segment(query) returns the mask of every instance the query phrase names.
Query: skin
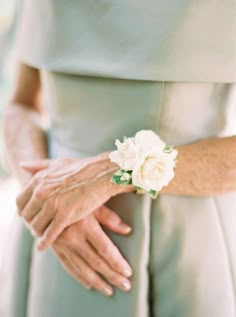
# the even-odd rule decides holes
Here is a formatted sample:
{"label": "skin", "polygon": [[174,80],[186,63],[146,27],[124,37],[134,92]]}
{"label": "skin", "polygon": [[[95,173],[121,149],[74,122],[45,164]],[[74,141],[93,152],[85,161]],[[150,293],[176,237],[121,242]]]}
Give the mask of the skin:
{"label": "skin", "polygon": [[72,224],[84,218],[105,203],[112,197],[121,193],[133,191],[133,186],[118,186],[110,181],[113,174],[117,170],[117,166],[108,159],[106,153],[97,157],[84,159],[82,164],[80,160],[71,160],[65,159],[53,160],[47,165],[48,161],[45,162],[47,167],[41,170],[32,178],[23,191],[17,198],[17,203],[19,215],[23,217],[38,236],[45,235],[39,246],[40,251],[51,245],[63,230]]}
{"label": "skin", "polygon": [[[113,292],[112,284],[126,291],[130,288],[130,282],[128,278],[132,273],[132,269],[117,248],[105,234],[101,227],[101,224],[110,230],[119,234],[126,235],[131,232],[131,228],[120,219],[116,213],[109,209],[100,205],[93,213],[79,222],[75,223],[60,234],[51,247],[66,270],[70,274],[83,285],[88,288],[93,288],[99,290],[103,295],[111,296]],[[41,103],[40,92],[40,81],[39,74],[37,70],[20,63],[18,70],[14,89],[9,103],[5,109],[4,118],[4,134],[6,147],[7,158],[10,168],[21,184],[23,188],[27,187],[40,170],[33,168],[26,170],[21,167],[20,162],[27,160],[41,160],[47,158],[46,136],[43,130],[43,122],[45,118],[45,113]],[[35,236],[35,231],[31,227],[26,218],[25,223]],[[77,264],[83,262],[83,270],[82,272]],[[102,276],[106,278],[107,282],[96,273],[101,273]],[[76,164],[83,164],[77,159]],[[70,169],[72,161],[68,161]],[[44,171],[46,171],[46,166],[44,163]],[[85,258],[90,260],[86,263]],[[89,244],[90,248],[86,248]]]}
{"label": "skin", "polygon": [[[12,153],[11,158],[14,168],[19,175],[22,168],[32,175],[17,199],[18,212],[26,221],[31,229],[38,235],[44,235],[38,248],[42,250],[51,245],[55,245],[55,241],[76,223],[83,221],[92,215],[112,197],[121,193],[134,191],[131,186],[119,186],[110,182],[111,176],[118,168],[108,159],[108,153],[102,153],[92,158],[86,158],[82,161],[78,160],[38,160],[19,164],[22,159],[21,155],[15,157]],[[179,153],[175,177],[159,194],[204,196],[221,194],[236,190],[236,138],[233,136],[224,138],[208,138],[177,147]],[[6,120],[6,140],[11,139],[13,130],[12,123],[7,125],[10,121],[11,115]],[[84,285],[91,282],[83,269],[81,276]],[[64,248],[60,246],[57,251],[65,266],[66,260],[62,255]],[[15,139],[7,144],[11,152],[12,146],[19,146]],[[83,267],[82,263],[74,260],[75,267]],[[32,142],[31,136],[28,135],[27,146]],[[72,272],[71,266],[67,265],[67,271]],[[73,260],[73,256],[69,253],[68,257]],[[17,103],[14,98],[11,104]],[[21,139],[20,133],[17,138]]]}

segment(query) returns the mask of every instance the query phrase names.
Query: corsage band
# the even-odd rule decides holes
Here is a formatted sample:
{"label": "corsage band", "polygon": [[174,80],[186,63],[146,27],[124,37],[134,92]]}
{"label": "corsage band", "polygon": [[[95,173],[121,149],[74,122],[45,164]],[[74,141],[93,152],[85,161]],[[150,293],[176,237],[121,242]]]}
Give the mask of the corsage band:
{"label": "corsage band", "polygon": [[176,165],[177,150],[171,146],[166,144],[153,130],[141,130],[136,133],[134,137],[124,137],[123,142],[119,142],[118,138],[115,142],[117,149],[109,154],[109,159],[120,167],[120,170],[113,175],[111,181],[120,185],[133,185],[136,189],[138,193],[147,193],[153,198],[157,197],[158,193],[163,187],[168,185],[170,181],[174,178],[174,169]]}

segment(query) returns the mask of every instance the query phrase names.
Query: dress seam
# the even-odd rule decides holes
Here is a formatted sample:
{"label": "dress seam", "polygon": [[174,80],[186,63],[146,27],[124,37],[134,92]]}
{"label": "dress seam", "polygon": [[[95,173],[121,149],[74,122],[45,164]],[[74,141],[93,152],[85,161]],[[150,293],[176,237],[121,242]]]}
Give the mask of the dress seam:
{"label": "dress seam", "polygon": [[[158,110],[156,114],[155,123],[155,127],[154,125],[155,130],[158,130],[159,126],[160,128],[160,123],[161,119],[160,118],[163,108],[164,95],[165,85],[165,81],[162,81],[161,84],[162,84],[162,88],[159,100],[159,106]],[[152,258],[150,256],[149,267],[149,273],[153,274],[154,268],[154,266],[152,262]],[[150,229],[150,252],[151,250],[152,245],[152,241],[151,236],[152,238],[151,231],[151,226]],[[152,200],[151,203],[151,207],[150,205],[151,211],[150,216],[152,219]],[[148,253],[151,255],[151,252]],[[158,133],[159,135],[159,130]],[[151,315],[150,317],[152,317]]]}
{"label": "dress seam", "polygon": [[[156,316],[155,307],[155,299],[156,293],[155,289],[154,284],[151,279],[152,279],[154,272],[154,265],[152,255],[151,253],[152,249],[153,242],[152,235],[152,224],[151,226],[152,220],[153,207],[153,203],[151,200],[150,207],[150,236],[149,241],[150,239],[149,248],[149,262],[148,266],[149,276],[149,306],[150,304],[149,311],[149,317],[154,317]],[[164,99],[165,85],[165,81],[161,81],[162,86],[159,101],[159,106],[155,116],[154,126],[154,130],[156,130],[158,135],[160,131],[158,130],[160,127],[161,118],[161,114],[163,109]]]}
{"label": "dress seam", "polygon": [[216,197],[213,197],[213,200],[215,205],[216,213],[221,231],[222,233],[222,237],[224,244],[227,262],[228,263],[228,267],[231,280],[232,291],[233,295],[233,304],[234,316],[236,317],[235,297],[235,293],[236,287],[233,276],[233,267],[232,262],[230,259],[230,253],[229,249],[230,249],[228,244],[224,227],[222,219],[220,212],[220,210]]}
{"label": "dress seam", "polygon": [[[155,128],[156,129],[160,128],[161,116],[161,115],[163,108],[164,95],[165,89],[165,81],[160,82],[162,83],[162,88],[159,100],[159,107],[157,113],[156,112]],[[159,134],[159,131],[158,132]]]}

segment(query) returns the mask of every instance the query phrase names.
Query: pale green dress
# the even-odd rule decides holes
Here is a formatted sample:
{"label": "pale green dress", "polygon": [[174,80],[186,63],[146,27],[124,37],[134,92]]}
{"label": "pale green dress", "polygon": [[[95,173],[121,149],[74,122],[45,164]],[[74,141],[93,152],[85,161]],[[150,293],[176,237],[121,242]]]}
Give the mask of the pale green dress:
{"label": "pale green dress", "polygon": [[[41,69],[41,78],[45,104],[50,114],[51,126],[48,132],[49,157],[82,157],[114,149],[114,139],[132,135],[140,129],[154,129],[168,144],[179,145],[211,136],[223,137],[236,134],[236,70],[235,58],[229,59],[235,48],[235,38],[230,42],[221,33],[214,36],[212,24],[207,28],[207,16],[218,30],[218,20],[211,14],[213,10],[225,18],[228,12],[228,36],[235,21],[228,1],[224,7],[221,1],[164,1],[104,1],[82,1],[43,0],[39,1],[27,1],[20,40],[25,45],[18,53],[25,63]],[[214,197],[160,196],[155,200],[131,193],[117,196],[109,201],[108,205],[133,227],[133,233],[128,238],[108,233],[124,255],[130,262],[134,270],[132,291],[128,294],[117,290],[112,298],[107,298],[95,291],[88,291],[66,273],[50,249],[40,254],[34,248],[35,242],[21,220],[16,220],[7,252],[1,286],[0,317],[203,317],[235,317],[236,247],[236,192]],[[192,34],[190,26],[192,22],[200,31]],[[218,41],[222,41],[221,50],[216,52],[214,48],[219,48]],[[204,33],[202,26],[204,20],[206,29]],[[177,46],[173,52],[173,40]]]}

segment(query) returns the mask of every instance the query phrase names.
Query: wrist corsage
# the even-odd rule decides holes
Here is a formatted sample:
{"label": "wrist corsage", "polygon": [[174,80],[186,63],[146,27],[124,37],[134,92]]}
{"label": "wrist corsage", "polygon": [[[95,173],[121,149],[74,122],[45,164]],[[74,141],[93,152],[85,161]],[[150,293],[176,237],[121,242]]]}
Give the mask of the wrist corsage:
{"label": "wrist corsage", "polygon": [[141,130],[133,137],[124,137],[123,143],[117,139],[115,142],[117,149],[109,154],[109,159],[120,167],[120,170],[113,175],[112,180],[115,183],[121,185],[133,185],[136,189],[138,193],[147,193],[153,198],[157,197],[159,191],[171,181],[174,177],[174,170],[176,163],[176,159],[178,152],[171,146],[165,144],[156,133],[151,130]]}

